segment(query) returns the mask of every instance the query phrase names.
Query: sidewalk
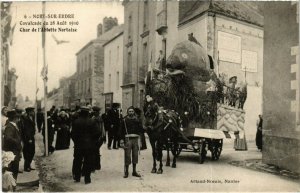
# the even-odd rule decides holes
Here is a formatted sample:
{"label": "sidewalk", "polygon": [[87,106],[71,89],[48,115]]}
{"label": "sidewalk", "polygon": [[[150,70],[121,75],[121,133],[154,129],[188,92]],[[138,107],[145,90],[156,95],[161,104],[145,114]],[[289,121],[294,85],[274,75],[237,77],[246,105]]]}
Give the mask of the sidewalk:
{"label": "sidewalk", "polygon": [[[290,179],[295,180],[296,180],[300,179],[300,175],[299,174],[292,171],[286,170],[273,165],[269,165],[262,162],[262,152],[258,151],[255,144],[255,141],[247,141],[248,149],[247,151],[236,151],[232,150],[231,157],[228,161],[229,164],[238,167],[240,167],[248,169],[265,173],[268,173],[279,176],[283,176]],[[229,143],[231,142],[225,142],[224,147],[229,148],[231,144]],[[239,155],[244,155],[242,156],[237,156]]]}
{"label": "sidewalk", "polygon": [[[24,158],[22,158],[19,164],[19,171],[23,172],[18,174],[17,183],[17,192],[34,192],[38,191],[39,187],[39,180],[38,169],[36,166],[35,160],[32,161],[31,166],[34,170],[27,172],[24,171]],[[38,152],[40,151],[38,146],[36,144],[36,152]]]}

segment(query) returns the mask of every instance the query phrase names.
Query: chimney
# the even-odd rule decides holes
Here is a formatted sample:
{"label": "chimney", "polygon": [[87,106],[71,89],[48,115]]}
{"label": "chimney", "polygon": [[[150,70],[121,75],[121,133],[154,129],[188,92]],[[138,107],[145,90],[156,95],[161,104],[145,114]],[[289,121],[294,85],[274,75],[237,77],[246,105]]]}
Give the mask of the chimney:
{"label": "chimney", "polygon": [[103,31],[103,26],[100,22],[100,24],[98,24],[97,29],[97,37],[101,36]]}
{"label": "chimney", "polygon": [[105,17],[103,20],[103,33],[107,32],[108,31],[113,28],[113,27],[118,25],[118,20],[115,16],[115,18],[109,17]]}

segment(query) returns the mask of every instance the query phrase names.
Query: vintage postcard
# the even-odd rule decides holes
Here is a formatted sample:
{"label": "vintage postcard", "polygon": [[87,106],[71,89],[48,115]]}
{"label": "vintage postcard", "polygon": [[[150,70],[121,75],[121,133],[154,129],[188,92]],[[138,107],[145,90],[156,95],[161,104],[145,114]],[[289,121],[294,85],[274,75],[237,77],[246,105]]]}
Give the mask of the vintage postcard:
{"label": "vintage postcard", "polygon": [[119,1],[1,1],[1,119],[2,161],[2,191],[33,192],[300,192],[300,94],[299,33],[299,1],[164,1],[144,0],[138,1],[125,0]]}

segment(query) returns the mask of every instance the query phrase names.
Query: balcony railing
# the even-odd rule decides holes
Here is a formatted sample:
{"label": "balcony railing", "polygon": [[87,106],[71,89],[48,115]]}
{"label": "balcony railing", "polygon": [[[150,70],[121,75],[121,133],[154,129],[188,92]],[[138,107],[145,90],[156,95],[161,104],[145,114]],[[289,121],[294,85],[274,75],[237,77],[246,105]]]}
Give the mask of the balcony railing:
{"label": "balcony railing", "polygon": [[165,9],[163,10],[157,14],[157,28],[156,30],[160,35],[164,33],[165,31],[166,33],[167,27],[167,12]]}

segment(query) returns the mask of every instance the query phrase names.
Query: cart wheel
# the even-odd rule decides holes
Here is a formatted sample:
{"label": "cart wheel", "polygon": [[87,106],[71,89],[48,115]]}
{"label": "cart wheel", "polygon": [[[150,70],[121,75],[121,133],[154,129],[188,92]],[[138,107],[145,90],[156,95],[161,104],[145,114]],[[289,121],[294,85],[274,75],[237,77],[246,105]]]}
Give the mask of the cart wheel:
{"label": "cart wheel", "polygon": [[221,154],[223,142],[223,139],[218,140],[214,139],[212,141],[210,152],[211,150],[212,160],[218,160]]}
{"label": "cart wheel", "polygon": [[200,164],[203,164],[206,158],[206,153],[207,153],[205,149],[205,142],[201,142],[199,145],[198,160]]}

